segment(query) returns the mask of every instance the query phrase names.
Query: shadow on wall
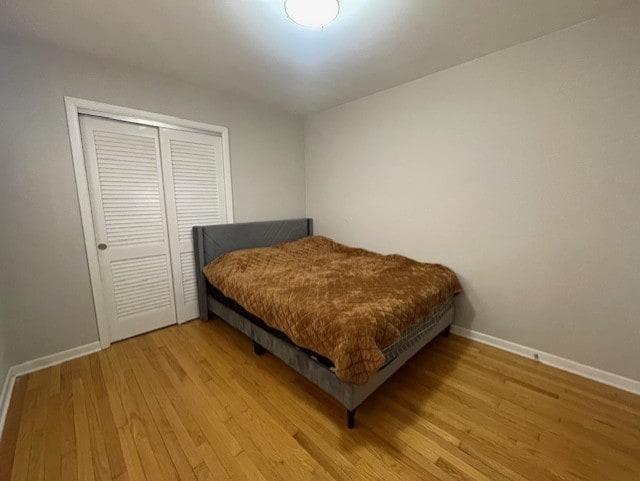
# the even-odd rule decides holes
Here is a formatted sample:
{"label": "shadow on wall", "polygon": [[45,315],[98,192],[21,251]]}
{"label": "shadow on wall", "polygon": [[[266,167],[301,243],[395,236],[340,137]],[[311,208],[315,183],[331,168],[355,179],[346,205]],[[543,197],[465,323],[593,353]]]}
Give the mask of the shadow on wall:
{"label": "shadow on wall", "polygon": [[[455,301],[455,317],[454,324],[466,328],[471,328],[471,326],[475,317],[475,310],[467,294],[463,291],[460,295],[456,296]],[[462,284],[464,289],[464,282],[460,279]]]}

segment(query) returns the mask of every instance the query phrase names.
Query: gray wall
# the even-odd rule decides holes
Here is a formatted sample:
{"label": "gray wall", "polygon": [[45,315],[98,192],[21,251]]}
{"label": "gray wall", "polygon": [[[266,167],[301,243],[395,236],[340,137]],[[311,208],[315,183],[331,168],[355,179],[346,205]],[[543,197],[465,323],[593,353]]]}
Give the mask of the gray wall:
{"label": "gray wall", "polygon": [[307,119],[306,138],[307,214],[315,219],[315,231],[346,243],[448,264],[459,273],[466,290],[457,321],[462,326],[640,380],[640,99],[640,7],[635,6],[315,115]]}
{"label": "gray wall", "polygon": [[46,48],[4,41],[0,46],[0,221],[3,231],[0,241],[0,294],[8,322],[9,360],[14,364],[96,341],[98,337],[82,231],[63,99],[65,95],[125,106],[229,127],[235,221],[298,217],[305,214],[303,122],[300,118],[259,104],[129,68]]}

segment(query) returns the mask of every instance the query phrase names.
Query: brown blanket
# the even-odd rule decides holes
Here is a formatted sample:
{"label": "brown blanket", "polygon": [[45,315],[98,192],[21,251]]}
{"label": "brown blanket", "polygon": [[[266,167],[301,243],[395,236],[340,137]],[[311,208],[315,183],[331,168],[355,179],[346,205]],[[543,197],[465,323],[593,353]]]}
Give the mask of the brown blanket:
{"label": "brown blanket", "polygon": [[324,237],[312,236],[293,242],[266,248],[257,248],[231,252],[218,258],[204,268],[204,274],[213,286],[274,328],[283,332],[296,344],[325,356],[334,363],[336,375],[344,381],[363,384],[383,365],[385,360],[382,350],[400,337],[401,332],[429,316],[436,307],[462,290],[457,277],[451,270],[441,265],[421,263],[398,255],[385,256],[362,249],[347,247]]}

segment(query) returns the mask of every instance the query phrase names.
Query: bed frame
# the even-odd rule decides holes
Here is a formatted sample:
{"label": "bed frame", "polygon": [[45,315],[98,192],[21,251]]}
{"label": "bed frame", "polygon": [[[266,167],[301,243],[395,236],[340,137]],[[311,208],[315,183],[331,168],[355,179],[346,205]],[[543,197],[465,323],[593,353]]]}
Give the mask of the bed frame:
{"label": "bed frame", "polygon": [[203,269],[207,264],[223,254],[240,249],[271,246],[279,243],[293,241],[313,234],[313,219],[300,219],[202,226],[196,226],[193,230],[199,310],[201,320],[209,320],[211,312],[254,340],[254,352],[260,356],[267,351],[273,354],[306,378],[318,386],[346,407],[348,428],[353,428],[355,423],[355,411],[358,406],[415,354],[440,333],[447,336],[454,317],[453,303],[446,309],[438,311],[431,319],[430,327],[396,357],[374,374],[366,384],[358,385],[342,381],[326,366],[303,351],[298,347],[274,335],[207,294],[207,281],[203,274]]}

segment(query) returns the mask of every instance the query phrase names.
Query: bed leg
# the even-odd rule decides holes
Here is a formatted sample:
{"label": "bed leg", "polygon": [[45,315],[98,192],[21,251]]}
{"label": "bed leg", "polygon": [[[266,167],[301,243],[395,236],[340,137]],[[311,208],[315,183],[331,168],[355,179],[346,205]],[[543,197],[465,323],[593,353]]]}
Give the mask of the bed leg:
{"label": "bed leg", "polygon": [[446,338],[449,337],[450,331],[450,327],[452,326],[448,325],[442,332],[442,336]]}
{"label": "bed leg", "polygon": [[264,355],[267,351],[263,346],[258,343],[254,341],[253,346],[255,355],[261,356]]}
{"label": "bed leg", "polygon": [[347,424],[349,429],[353,429],[355,425],[355,415],[356,411],[355,409],[351,410],[347,409]]}

